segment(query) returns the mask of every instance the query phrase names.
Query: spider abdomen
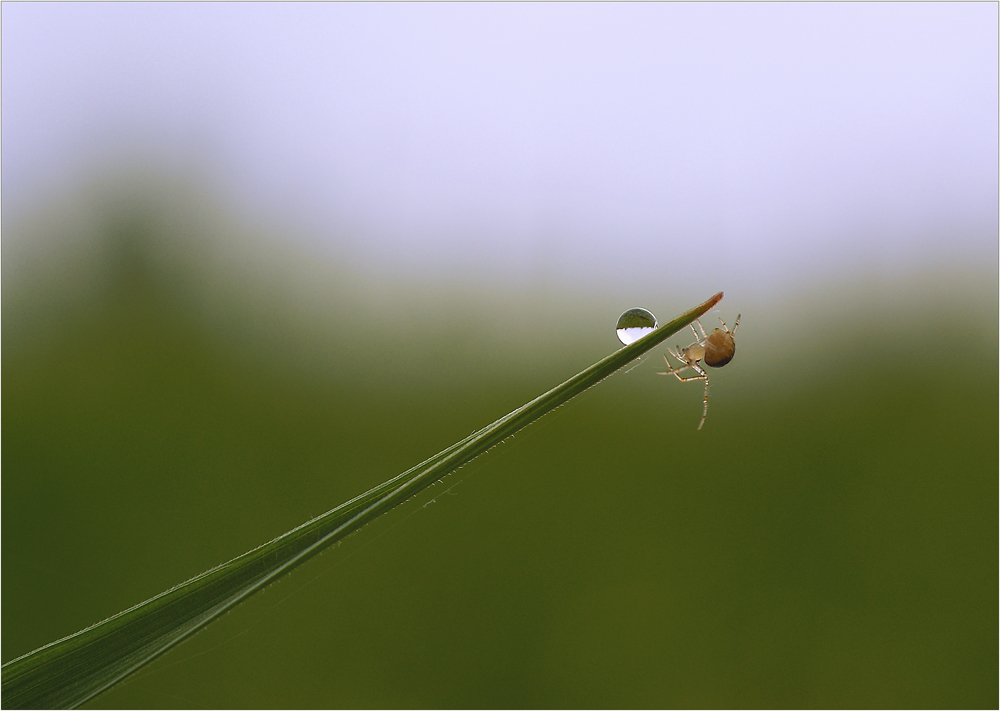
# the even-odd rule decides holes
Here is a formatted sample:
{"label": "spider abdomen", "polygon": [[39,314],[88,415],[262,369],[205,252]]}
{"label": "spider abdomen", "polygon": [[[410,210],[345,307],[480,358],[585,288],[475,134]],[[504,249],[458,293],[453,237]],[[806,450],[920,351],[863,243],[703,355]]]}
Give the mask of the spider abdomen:
{"label": "spider abdomen", "polygon": [[705,349],[704,362],[707,366],[714,367],[721,367],[727,364],[733,359],[735,352],[735,341],[732,334],[721,329],[715,329],[705,341]]}

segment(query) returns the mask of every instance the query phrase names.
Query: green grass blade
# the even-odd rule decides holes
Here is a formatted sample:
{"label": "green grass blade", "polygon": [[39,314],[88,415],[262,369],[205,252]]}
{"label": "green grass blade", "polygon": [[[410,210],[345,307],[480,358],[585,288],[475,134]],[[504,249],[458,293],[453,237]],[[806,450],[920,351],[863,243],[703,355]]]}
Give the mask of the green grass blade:
{"label": "green grass blade", "polygon": [[721,291],[710,299],[610,355],[551,390],[418,465],[363,494],[253,550],[104,621],[2,665],[2,703],[5,708],[70,708],[86,702],[187,638],[232,607],[331,545],[465,464],[524,427],[610,375],[706,313],[723,298]]}

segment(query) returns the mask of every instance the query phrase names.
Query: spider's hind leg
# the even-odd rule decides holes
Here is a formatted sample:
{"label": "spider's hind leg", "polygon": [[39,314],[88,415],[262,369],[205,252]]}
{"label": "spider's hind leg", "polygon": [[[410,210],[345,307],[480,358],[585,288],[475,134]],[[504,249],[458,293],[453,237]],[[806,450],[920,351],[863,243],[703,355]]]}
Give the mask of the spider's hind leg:
{"label": "spider's hind leg", "polygon": [[741,314],[738,314],[737,318],[731,331],[726,324],[720,317],[719,319],[723,326],[725,330],[735,336],[736,331],[738,327],[741,316]]}

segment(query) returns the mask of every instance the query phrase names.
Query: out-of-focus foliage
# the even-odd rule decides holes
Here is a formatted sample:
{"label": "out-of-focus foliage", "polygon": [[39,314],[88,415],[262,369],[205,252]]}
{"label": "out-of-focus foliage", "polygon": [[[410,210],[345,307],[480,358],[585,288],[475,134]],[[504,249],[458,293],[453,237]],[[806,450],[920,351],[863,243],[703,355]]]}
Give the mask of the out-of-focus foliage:
{"label": "out-of-focus foliage", "polygon": [[[702,387],[655,376],[653,363],[617,375],[297,572],[95,702],[100,707],[566,707],[836,706],[991,707],[997,706],[997,356],[995,283],[970,275],[982,285],[980,302],[926,294],[910,315],[844,308],[834,296],[809,308],[782,337],[769,315],[723,301],[723,317],[744,311],[736,360],[715,374],[707,426],[696,432]],[[387,306],[342,265],[343,283],[311,306],[266,267],[244,271],[239,240],[212,241],[212,220],[176,221],[176,205],[110,206],[87,224],[91,239],[72,260],[56,253],[5,282],[3,302],[3,662],[91,624],[252,547],[403,470],[615,348],[614,317],[631,303],[611,303],[601,332],[555,316],[521,327],[495,323],[506,302],[467,288]],[[413,337],[392,343],[379,335],[379,320],[409,315]],[[462,345],[443,373],[440,359],[443,342]],[[684,455],[666,460],[665,447],[689,444]]]}

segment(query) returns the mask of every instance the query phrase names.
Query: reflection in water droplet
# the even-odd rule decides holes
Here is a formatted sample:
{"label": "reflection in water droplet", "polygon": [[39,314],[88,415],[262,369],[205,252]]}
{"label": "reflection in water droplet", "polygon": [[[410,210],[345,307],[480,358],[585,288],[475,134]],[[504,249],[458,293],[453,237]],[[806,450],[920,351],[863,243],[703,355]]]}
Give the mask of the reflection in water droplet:
{"label": "reflection in water droplet", "polygon": [[616,328],[617,336],[623,344],[628,345],[653,331],[658,326],[655,316],[647,310],[640,308],[633,308],[626,311],[619,317]]}

